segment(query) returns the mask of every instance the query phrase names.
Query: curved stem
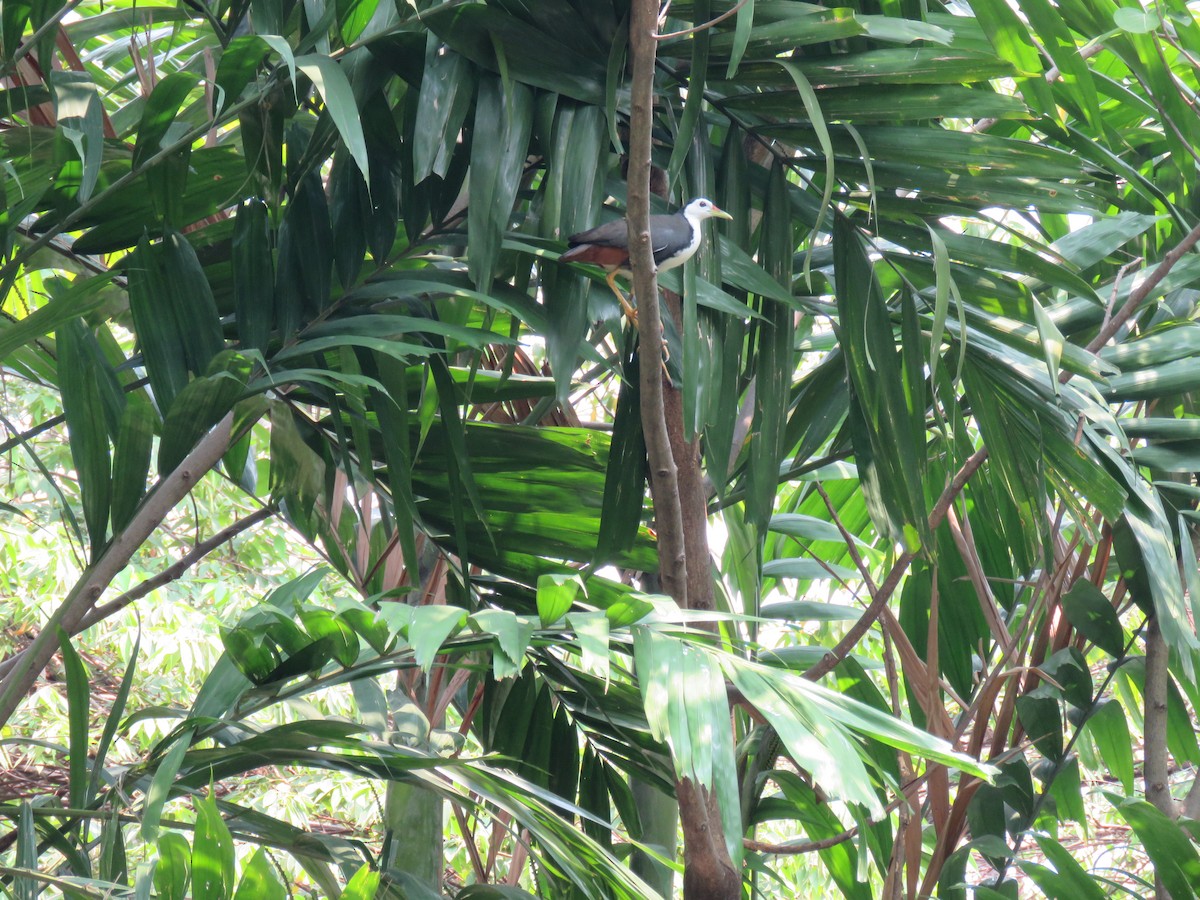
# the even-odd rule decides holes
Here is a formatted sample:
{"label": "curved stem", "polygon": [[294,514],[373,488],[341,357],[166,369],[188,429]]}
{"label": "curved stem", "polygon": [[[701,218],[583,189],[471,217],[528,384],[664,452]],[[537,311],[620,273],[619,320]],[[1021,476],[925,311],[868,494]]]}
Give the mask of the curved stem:
{"label": "curved stem", "polygon": [[739,0],[736,4],[730,9],[705,23],[675,32],[657,34],[653,37],[658,41],[679,37],[685,37],[709,29],[738,13],[746,4],[749,0]]}

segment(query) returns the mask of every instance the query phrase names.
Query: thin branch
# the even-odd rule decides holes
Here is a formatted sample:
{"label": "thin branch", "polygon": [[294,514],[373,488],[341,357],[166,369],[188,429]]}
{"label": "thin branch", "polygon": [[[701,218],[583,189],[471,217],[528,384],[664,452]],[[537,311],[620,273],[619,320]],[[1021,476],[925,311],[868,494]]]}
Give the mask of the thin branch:
{"label": "thin branch", "polygon": [[[31,439],[65,422],[65,415],[59,414],[42,421],[28,430],[18,433],[13,428],[8,429],[14,436],[0,444],[0,455],[7,453],[11,450],[26,443]],[[122,386],[123,392],[128,393],[141,388],[149,383],[148,378],[142,378]]]}
{"label": "thin branch", "polygon": [[968,534],[968,526],[965,519],[961,523],[952,507],[948,512],[947,521],[952,538],[967,569],[968,576],[975,589],[980,608],[996,642],[1003,651],[1007,651],[1011,640],[991,587],[984,575],[982,562],[972,536]]}
{"label": "thin branch", "polygon": [[1106,328],[1108,323],[1112,317],[1112,311],[1116,304],[1121,283],[1128,271],[1144,262],[1143,257],[1138,257],[1120,267],[1114,279],[1111,297],[1106,307],[1104,316],[1101,325],[1101,329]]}
{"label": "thin branch", "polygon": [[[1097,335],[1087,346],[1088,352],[1095,353],[1128,321],[1157,285],[1166,277],[1177,262],[1200,241],[1200,225],[1196,225],[1180,243],[1165,254],[1162,260],[1152,273],[1133,291],[1120,311],[1107,322]],[[1064,372],[1063,375],[1069,378],[1071,374]]]}
{"label": "thin branch", "polygon": [[[935,719],[939,714],[945,719],[944,730],[949,731],[951,726],[944,709],[940,704],[923,702],[931,697],[940,683],[961,707],[966,706],[944,682],[936,676],[936,641],[929,640],[930,656],[928,662],[922,662],[903,629],[885,604],[880,612],[883,622],[882,634],[885,642],[885,663],[889,664],[889,680],[895,676],[894,665],[891,655],[894,648],[899,651],[902,666],[913,683],[922,685],[918,693],[922,699],[921,705],[930,719]],[[819,483],[813,484],[824,501],[834,523],[839,530],[846,544],[849,555],[866,583],[869,595],[874,599],[878,590],[870,574],[869,568],[857,550],[854,539],[842,522],[830,498]],[[937,592],[935,575],[933,611],[930,622],[930,633],[936,633],[936,600]],[[857,599],[857,592],[851,591]],[[931,690],[926,690],[926,682]]]}
{"label": "thin branch", "polygon": [[[73,636],[110,617],[160,587],[173,581],[215,549],[242,532],[275,514],[277,510],[270,506],[265,506],[225,528],[198,544],[173,564],[109,602],[91,609],[69,634]],[[5,678],[8,674],[33,647],[29,647],[0,662],[0,679]]]}
{"label": "thin branch", "polygon": [[451,801],[450,805],[457,822],[475,874],[480,883],[487,883],[488,875],[475,843],[475,836],[469,825],[467,818],[459,803]]}
{"label": "thin branch", "polygon": [[230,412],[205,435],[179,466],[159,481],[143,501],[128,526],[107,545],[103,552],[84,573],[68,595],[51,616],[34,641],[0,683],[0,725],[7,723],[54,654],[59,644],[59,630],[72,634],[111,582],[169,513],[221,459],[229,445],[232,432],[233,416]]}
{"label": "thin branch", "polygon": [[779,844],[743,838],[743,846],[747,849],[752,851],[777,855],[797,855],[829,849],[855,837],[858,833],[859,828],[855,827],[826,838],[799,842]]}
{"label": "thin branch", "polygon": [[[815,681],[827,674],[849,654],[879,617],[917,555],[914,551],[904,551],[896,561],[869,606],[833,649],[827,652],[817,663],[804,673],[805,678]],[[951,505],[964,488],[967,482],[987,459],[988,452],[986,446],[974,453],[957,472],[939,498],[929,516],[929,529],[936,529],[944,520]]]}
{"label": "thin branch", "polygon": [[815,489],[824,502],[833,522],[842,536],[852,561],[862,577],[867,587],[869,595],[874,598],[877,592],[877,588],[872,578],[869,568],[858,551],[855,539],[842,522],[833,503],[820,482],[814,482]]}
{"label": "thin branch", "polygon": [[81,622],[77,633],[82,631],[113,615],[154,590],[177,579],[186,571],[216,549],[241,533],[276,514],[278,510],[272,506],[265,506],[258,509],[197,544],[187,553],[170,566],[110,601],[94,608]]}
{"label": "thin branch", "polygon": [[679,31],[668,33],[661,33],[654,36],[656,40],[663,40],[691,35],[708,29],[733,16],[745,6],[748,0],[740,0],[732,8],[703,24]]}

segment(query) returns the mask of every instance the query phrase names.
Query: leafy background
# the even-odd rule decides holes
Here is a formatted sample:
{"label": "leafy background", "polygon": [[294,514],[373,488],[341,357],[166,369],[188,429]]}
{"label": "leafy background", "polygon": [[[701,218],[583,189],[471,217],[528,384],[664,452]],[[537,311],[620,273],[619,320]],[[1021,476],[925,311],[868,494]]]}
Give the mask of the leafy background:
{"label": "leafy background", "polygon": [[[598,273],[557,262],[567,235],[622,213],[629,110],[627,3],[585,2],[94,4],[6,3],[0,14],[5,501],[5,594],[11,610],[0,698],[7,768],[2,878],[10,893],[282,897],[287,883],[323,896],[646,896],[672,893],[681,798],[696,784],[714,800],[714,859],[760,896],[994,896],[1196,895],[1197,742],[1194,363],[1197,21],[1184,2],[862,3],[830,8],[786,1],[672,3],[657,47],[654,162],[664,209],[703,194],[731,212],[686,268],[663,275],[676,342],[669,368],[681,431],[702,454],[714,547],[714,610],[682,609],[657,595],[654,521],[646,490],[635,345]],[[1124,848],[1093,856],[1079,844],[1096,836]]]}

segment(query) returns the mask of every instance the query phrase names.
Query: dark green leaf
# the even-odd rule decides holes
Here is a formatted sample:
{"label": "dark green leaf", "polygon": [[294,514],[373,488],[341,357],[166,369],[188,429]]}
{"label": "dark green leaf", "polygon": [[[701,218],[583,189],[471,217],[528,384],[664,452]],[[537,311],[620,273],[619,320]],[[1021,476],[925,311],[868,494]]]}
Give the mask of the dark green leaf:
{"label": "dark green leaf", "polygon": [[521,163],[527,154],[534,108],[532,91],[520,83],[505,84],[499,77],[486,77],[481,80],[472,137],[472,152],[469,187],[472,201],[468,209],[469,272],[477,288],[486,291],[495,274],[502,236],[506,232],[523,174]]}
{"label": "dark green leaf", "polygon": [[78,809],[86,805],[88,788],[89,748],[90,689],[89,674],[67,634],[60,628],[58,632],[59,646],[63,659],[68,708],[69,770],[69,805]]}
{"label": "dark green leaf", "polygon": [[1017,714],[1024,729],[1039,751],[1049,759],[1057,761],[1063,756],[1063,721],[1056,692],[1045,685],[1018,698],[1016,704]]}
{"label": "dark green leaf", "polygon": [[145,494],[150,465],[153,436],[158,422],[157,417],[144,396],[137,395],[130,398],[124,409],[113,453],[111,518],[114,535],[126,527]]}
{"label": "dark green leaf", "polygon": [[1121,783],[1127,794],[1132,794],[1134,789],[1134,773],[1133,742],[1124,711],[1118,702],[1110,699],[1100,703],[1089,718],[1086,726],[1094,740],[1106,767]]}
{"label": "dark green leaf", "polygon": [[268,210],[263,202],[251,199],[239,208],[236,216],[232,247],[233,288],[238,337],[243,349],[266,350],[273,322],[273,296],[274,272],[269,240]]}
{"label": "dark green leaf", "polygon": [[313,83],[324,102],[326,112],[330,115],[339,134],[359,169],[365,181],[370,182],[369,162],[365,139],[354,94],[348,79],[337,62],[326,56],[312,54],[295,58],[295,64]]}
{"label": "dark green leaf", "polygon": [[[903,359],[898,357],[892,319],[856,228],[839,215],[835,221],[835,257],[841,345],[853,390],[854,440],[857,461],[866,498],[879,528],[886,528],[894,539],[912,551],[929,542],[922,477],[925,457],[923,434],[914,428],[915,417],[923,414],[924,404],[916,402],[923,385],[908,363],[909,353],[920,353],[907,332]],[[922,355],[917,355],[917,365],[923,365]]]}
{"label": "dark green leaf", "polygon": [[419,184],[432,174],[444,179],[461,129],[475,93],[475,73],[465,57],[447,48],[431,33],[428,39],[424,76],[421,83],[414,130],[413,163],[413,183]]}
{"label": "dark green leaf", "polygon": [[214,357],[205,375],[190,382],[173,401],[163,424],[163,435],[159,446],[158,465],[160,473],[168,473],[178,466],[202,436],[228,413],[242,396],[252,367],[252,361],[235,351],[227,350]]}
{"label": "dark green leaf", "polygon": [[57,332],[59,355],[59,379],[72,456],[78,476],[85,520],[91,541],[93,557],[98,556],[107,541],[112,486],[109,441],[101,392],[102,380],[113,376],[104,363],[94,336],[80,319],[66,322]]}

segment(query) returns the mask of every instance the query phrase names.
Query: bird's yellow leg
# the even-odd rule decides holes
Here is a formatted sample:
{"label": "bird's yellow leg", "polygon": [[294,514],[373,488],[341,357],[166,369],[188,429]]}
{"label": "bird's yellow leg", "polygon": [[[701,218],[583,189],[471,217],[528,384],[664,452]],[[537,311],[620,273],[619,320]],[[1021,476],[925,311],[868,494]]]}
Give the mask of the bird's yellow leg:
{"label": "bird's yellow leg", "polygon": [[[636,310],[628,301],[615,284],[616,270],[606,275],[606,281],[615,296],[618,300],[628,320],[636,329],[638,325],[638,319]],[[662,352],[661,363],[664,375],[670,380],[670,376],[666,364],[670,357],[668,345],[665,335],[662,339]]]}
{"label": "bird's yellow leg", "polygon": [[608,285],[617,299],[627,319],[636,326],[637,322],[637,315],[636,311],[630,304],[615,283],[615,278],[617,274],[616,269],[606,276],[606,281]]}

